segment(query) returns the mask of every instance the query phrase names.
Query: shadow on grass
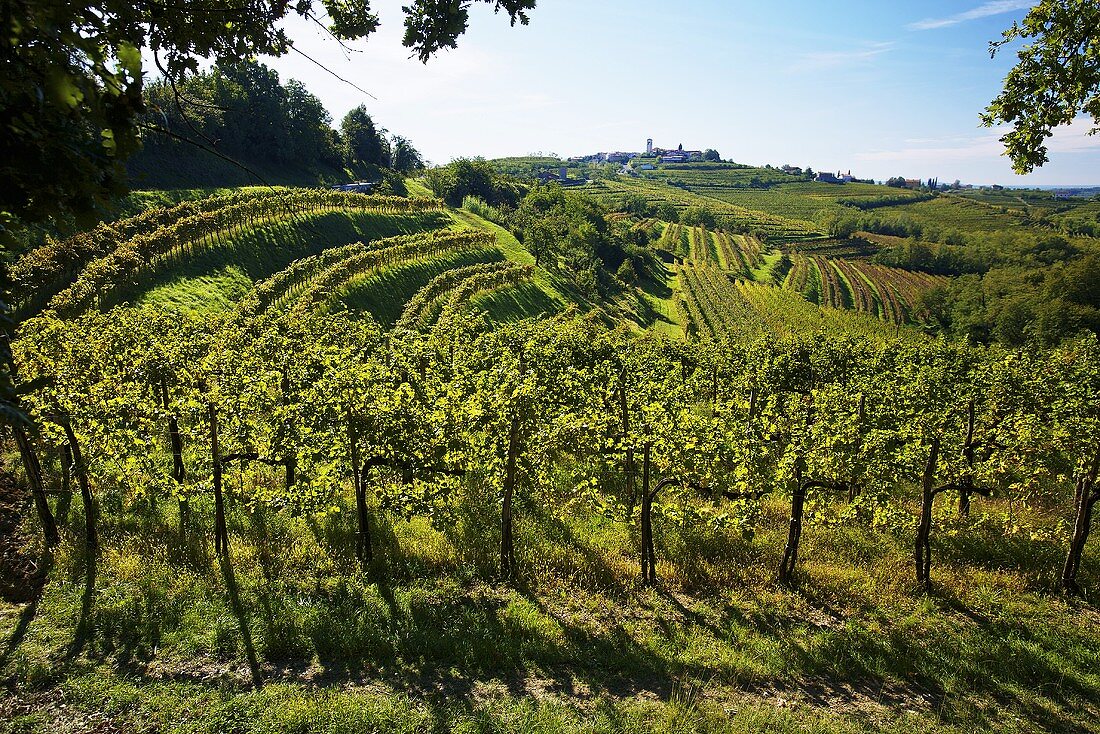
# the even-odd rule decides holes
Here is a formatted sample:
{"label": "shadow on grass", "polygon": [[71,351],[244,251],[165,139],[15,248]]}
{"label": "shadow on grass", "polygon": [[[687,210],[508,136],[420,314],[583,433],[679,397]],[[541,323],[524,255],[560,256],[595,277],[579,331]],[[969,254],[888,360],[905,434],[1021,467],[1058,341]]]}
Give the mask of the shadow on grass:
{"label": "shadow on grass", "polygon": [[[1024,716],[1046,731],[1086,732],[1080,702],[1095,700],[1094,645],[1088,625],[1074,626],[1070,617],[1042,621],[1039,613],[1024,613],[1014,618],[947,595],[932,598],[942,609],[926,609],[916,596],[884,600],[847,620],[833,607],[839,575],[822,578],[812,569],[796,591],[778,591],[746,572],[723,574],[721,566],[760,563],[758,544],[732,543],[726,534],[703,538],[685,534],[699,564],[687,588],[699,588],[698,598],[674,590],[676,579],[654,594],[640,591],[624,573],[608,543],[627,536],[558,515],[544,504],[517,499],[516,527],[521,579],[513,589],[482,580],[494,576],[499,508],[490,487],[461,500],[455,520],[429,538],[378,511],[372,515],[381,565],[367,575],[341,570],[350,552],[353,526],[347,514],[302,524],[285,512],[231,523],[242,561],[236,570],[226,557],[206,581],[205,595],[224,582],[227,602],[238,625],[255,686],[265,677],[335,687],[370,681],[423,697],[482,696],[487,683],[521,696],[534,690],[581,697],[645,695],[668,700],[678,682],[727,685],[752,693],[798,690],[812,705],[831,709],[864,699],[894,710],[915,706],[961,727],[996,729],[1014,715]],[[341,557],[338,563],[286,551],[288,542],[313,548],[310,531]],[[753,594],[740,608],[718,589],[738,582]],[[873,730],[874,712],[844,711]],[[806,539],[831,546],[841,537],[822,532]],[[144,602],[159,624],[167,625],[154,597]],[[677,547],[661,546],[680,568],[685,560]],[[821,552],[832,566],[847,556]],[[767,666],[743,662],[760,652]],[[98,625],[110,612],[97,606]],[[873,554],[857,565],[880,562]],[[156,533],[154,520],[141,526]]]}
{"label": "shadow on grass", "polygon": [[[43,588],[40,584],[35,591],[33,596],[21,612],[18,620],[0,655],[0,671],[6,667],[12,656],[24,640],[30,625],[35,618],[41,598]],[[44,550],[38,565],[38,572],[44,579],[48,579],[54,564],[53,554],[48,550]]]}
{"label": "shadow on grass", "polygon": [[[653,275],[657,277],[650,277],[648,273],[645,277],[640,278],[636,284],[639,289],[648,296],[660,300],[666,300],[672,297],[673,293],[672,289],[667,283],[667,279],[673,274],[663,262],[658,262],[654,265],[661,271]],[[656,279],[663,276],[663,280]]]}
{"label": "shadow on grass", "polygon": [[229,550],[227,549],[219,555],[219,563],[225,583],[231,607],[238,623],[242,641],[244,647],[253,685],[257,687],[262,686],[263,682],[258,659],[253,641],[247,613],[241,601],[240,593],[231,559]]}
{"label": "shadow on grass", "polygon": [[510,287],[501,289],[477,299],[479,306],[487,311],[493,319],[499,321],[518,320],[556,313],[562,307],[543,290],[533,283],[526,282]]}
{"label": "shadow on grass", "polygon": [[81,599],[81,607],[73,641],[66,655],[67,662],[72,662],[79,656],[92,636],[94,629],[92,614],[96,590],[96,586],[98,559],[96,550],[85,548],[83,553],[84,569],[84,587]]}

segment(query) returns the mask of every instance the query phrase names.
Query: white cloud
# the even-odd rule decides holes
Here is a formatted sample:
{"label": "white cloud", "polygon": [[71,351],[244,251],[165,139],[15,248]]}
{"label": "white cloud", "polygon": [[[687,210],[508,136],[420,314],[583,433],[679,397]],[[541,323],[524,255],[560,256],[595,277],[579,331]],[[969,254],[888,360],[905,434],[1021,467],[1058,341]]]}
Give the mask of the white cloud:
{"label": "white cloud", "polygon": [[847,66],[858,65],[875,59],[893,49],[895,44],[891,42],[868,43],[865,48],[860,49],[814,52],[801,55],[796,63],[791,67],[791,71],[800,72],[817,69],[828,69]]}
{"label": "white cloud", "polygon": [[[1001,126],[968,138],[949,137],[937,139],[907,140],[911,145],[900,149],[871,151],[856,154],[855,159],[862,161],[908,162],[984,160],[997,159],[1005,153],[1000,139],[1011,127]],[[1080,117],[1069,125],[1055,129],[1054,134],[1047,142],[1048,149],[1053,153],[1078,153],[1100,151],[1100,135],[1088,135],[1093,128],[1090,118]]]}
{"label": "white cloud", "polygon": [[928,30],[946,27],[969,21],[1016,11],[1028,9],[1034,4],[1034,0],[990,0],[975,8],[949,17],[934,19],[935,18],[926,19],[909,24],[908,28],[912,30]]}

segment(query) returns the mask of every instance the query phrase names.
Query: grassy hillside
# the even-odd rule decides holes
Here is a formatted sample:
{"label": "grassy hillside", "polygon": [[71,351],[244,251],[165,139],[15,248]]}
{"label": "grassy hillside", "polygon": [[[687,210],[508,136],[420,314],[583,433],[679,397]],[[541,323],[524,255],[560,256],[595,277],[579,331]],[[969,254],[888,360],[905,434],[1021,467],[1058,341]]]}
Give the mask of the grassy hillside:
{"label": "grassy hillside", "polygon": [[[215,370],[185,362],[171,389],[184,391],[195,370],[200,388],[131,410],[128,404],[168,385],[156,361],[117,356],[128,379],[160,381],[100,397],[110,418],[83,439],[96,446],[146,447],[132,463],[91,452],[93,496],[101,498],[98,553],[83,545],[85,507],[54,427],[38,437],[47,484],[63,535],[48,552],[30,506],[0,471],[1,555],[24,560],[25,584],[41,569],[46,580],[37,598],[0,602],[0,734],[136,731],[173,733],[498,732],[893,732],[900,734],[1091,732],[1100,722],[1100,616],[1093,602],[1058,593],[1070,510],[1048,495],[1026,501],[1001,493],[961,516],[942,498],[934,508],[932,591],[913,582],[914,529],[921,495],[893,463],[853,501],[819,487],[808,501],[795,580],[775,583],[790,538],[792,504],[779,478],[773,495],[720,497],[723,486],[679,485],[687,500],[657,499],[653,517],[657,584],[642,584],[637,504],[609,501],[592,488],[617,482],[618,465],[579,485],[570,462],[582,460],[586,440],[606,452],[622,450],[618,414],[626,367],[575,363],[560,384],[515,388],[506,364],[484,364],[476,375],[456,372],[454,350],[469,332],[438,330],[450,291],[464,293],[449,316],[461,325],[483,315],[496,324],[578,310],[628,333],[651,329],[673,337],[665,380],[683,386],[696,358],[716,356],[728,374],[703,370],[713,400],[699,392],[685,412],[664,414],[661,395],[639,381],[636,412],[644,425],[647,482],[652,432],[702,425],[689,443],[669,431],[656,446],[686,465],[695,443],[726,436],[706,460],[736,480],[783,467],[766,463],[780,441],[779,427],[814,390],[766,407],[760,439],[750,434],[758,392],[805,348],[934,349],[935,343],[907,324],[921,320],[919,295],[940,279],[856,258],[827,256],[844,246],[802,216],[851,206],[834,193],[876,201],[881,187],[772,181],[772,189],[751,188],[755,169],[717,166],[664,170],[661,176],[691,176],[693,191],[653,179],[617,179],[585,187],[607,203],[635,193],[682,210],[703,204],[715,213],[716,227],[646,219],[657,267],[605,300],[585,298],[565,270],[546,270],[507,229],[462,209],[389,211],[321,206],[198,237],[138,270],[122,270],[110,299],[166,311],[234,314],[273,341],[274,361],[207,392],[236,359],[230,346],[214,343]],[[350,412],[371,399],[361,423],[366,434],[408,431],[417,440],[444,440],[417,460],[443,462],[453,414],[503,423],[476,436],[501,448],[483,465],[424,480],[380,450],[360,509],[348,472],[312,462],[326,441],[353,441]],[[516,396],[559,390],[542,407],[569,400],[594,374],[596,404],[616,420],[591,428],[604,414],[569,415],[561,435],[531,434],[527,450],[553,445],[547,473],[533,459],[520,465],[515,494],[515,579],[500,579],[501,475]],[[282,338],[299,327],[294,310],[310,308],[326,319],[307,339],[322,342],[330,323],[368,324],[367,313],[399,347],[363,369],[380,398],[330,379],[336,351],[311,355],[291,378]],[[988,202],[946,196],[923,201],[904,193],[885,208],[969,227],[1032,226],[1029,216]],[[426,428],[407,407],[419,400],[417,348],[444,334],[433,368],[455,393],[476,382],[478,399],[500,388],[502,402],[455,401],[435,392]],[[215,510],[208,452],[195,451],[215,428],[215,400],[222,400],[228,459],[222,466],[229,552],[216,554],[209,537]],[[301,441],[300,504],[282,493],[287,467],[255,449]],[[285,430],[332,395],[338,397],[319,414],[349,412],[338,436]],[[190,484],[168,479],[170,425],[184,423]],[[494,273],[512,276],[462,291],[463,280],[425,296],[447,273]],[[428,322],[406,342],[393,327],[419,298]],[[747,370],[740,347],[786,345],[793,350]],[[354,525],[365,510],[374,554],[362,563]],[[1089,585],[1100,576],[1100,547],[1090,545],[1079,572]],[[876,427],[865,433],[884,454],[905,437]],[[203,197],[208,192],[150,195],[136,206]],[[903,240],[867,234],[869,247],[892,247]],[[365,330],[344,352],[371,351]],[[827,447],[841,456],[848,438],[838,430]],[[132,478],[148,474],[164,482],[133,490]],[[747,432],[721,433],[745,412]],[[69,417],[80,428],[96,419],[92,410]],[[337,384],[330,394],[305,392],[315,384]],[[250,410],[273,422],[244,423]],[[191,496],[185,514],[176,490]]]}
{"label": "grassy hillside", "polygon": [[[137,507],[124,522],[108,521],[93,579],[95,602],[90,608],[80,549],[67,541],[55,556],[51,580],[36,605],[2,607],[0,668],[13,686],[0,693],[2,732],[50,732],[110,723],[117,730],[269,732],[397,731],[680,732],[818,731],[967,732],[1089,732],[1100,718],[1100,667],[1095,640],[1100,628],[1097,610],[1050,596],[1061,546],[1005,535],[982,509],[958,535],[947,534],[937,546],[937,595],[918,594],[909,584],[910,547],[904,536],[862,526],[810,525],[804,541],[804,572],[796,591],[773,586],[787,518],[780,503],[767,503],[755,537],[663,521],[658,526],[659,590],[638,586],[632,527],[594,515],[578,504],[559,519],[522,500],[518,510],[518,585],[493,583],[494,513],[488,497],[462,497],[454,521],[438,529],[380,512],[376,561],[366,575],[355,571],[347,496],[330,516],[296,518],[233,504],[230,517],[232,562],[219,564],[205,545],[179,539],[171,509]],[[1095,551],[1087,558],[1087,573],[1100,571]]]}

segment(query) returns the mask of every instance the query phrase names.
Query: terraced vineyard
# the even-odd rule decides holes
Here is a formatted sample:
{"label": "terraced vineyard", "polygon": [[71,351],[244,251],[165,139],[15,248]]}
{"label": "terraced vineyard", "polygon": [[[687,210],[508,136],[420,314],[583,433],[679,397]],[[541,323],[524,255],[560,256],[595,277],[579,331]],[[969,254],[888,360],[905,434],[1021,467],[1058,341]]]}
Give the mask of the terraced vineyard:
{"label": "terraced vineyard", "polygon": [[653,170],[640,172],[643,178],[664,183],[671,181],[691,189],[720,189],[736,187],[763,186],[777,185],[799,180],[779,170],[724,163],[709,163],[697,162],[684,164],[663,164]]}
{"label": "terraced vineyard", "polygon": [[929,289],[946,282],[946,278],[876,264],[868,262],[795,253],[790,256],[792,266],[783,284],[785,288],[823,306],[854,309],[897,324],[923,320],[928,315],[919,308],[921,294]]}
{"label": "terraced vineyard", "polygon": [[[894,327],[879,319],[867,314],[815,305],[800,295],[789,290],[748,281],[738,281],[736,285],[738,292],[749,306],[764,331],[780,337],[788,336],[801,337],[822,333],[844,335],[871,343],[882,343],[897,334]],[[916,338],[915,334],[908,334],[907,338]]]}
{"label": "terraced vineyard", "polygon": [[486,232],[474,231],[444,231],[390,238],[370,243],[358,243],[328,250],[319,255],[297,261],[289,267],[257,286],[240,307],[242,312],[257,313],[266,308],[293,303],[295,308],[315,308],[336,298],[341,290],[353,281],[381,271],[414,262],[434,259],[449,253],[489,249],[495,244],[494,238]]}
{"label": "terraced vineyard", "polygon": [[30,251],[12,270],[24,292],[34,295],[18,305],[24,314],[43,307],[70,316],[91,308],[107,308],[163,272],[175,271],[215,250],[226,250],[261,231],[272,231],[284,242],[313,228],[311,241],[324,237],[324,221],[333,217],[349,217],[354,232],[389,233],[437,228],[443,223],[443,206],[438,200],[377,197],[335,191],[295,190],[291,192],[257,193],[219,197],[153,211]]}
{"label": "terraced vineyard", "polygon": [[[680,188],[698,196],[720,201],[757,213],[762,222],[775,221],[797,222],[801,227],[815,233],[825,215],[842,212],[847,207],[866,209],[915,203],[930,198],[930,194],[902,189],[886,189],[881,186],[863,183],[833,184],[806,181],[775,169],[730,167],[722,165],[691,164],[685,168],[674,164],[662,166],[654,171],[643,172],[645,182],[660,182]],[[785,241],[797,238],[797,229],[779,235]]]}
{"label": "terraced vineyard", "polygon": [[693,260],[698,263],[713,264],[726,271],[748,277],[754,269],[761,267],[768,249],[760,240],[751,235],[732,234],[720,229],[710,230],[702,226],[696,227],[673,223],[665,224],[661,236],[653,245],[654,249],[677,258]]}
{"label": "terraced vineyard", "polygon": [[506,261],[486,263],[447,270],[434,278],[407,302],[395,328],[402,330],[431,331],[439,323],[450,329],[455,318],[461,315],[465,306],[476,297],[516,285],[531,279],[534,267]]}
{"label": "terraced vineyard", "polygon": [[[518,317],[557,312],[568,299],[543,274],[535,276],[530,256],[506,231],[467,213],[447,211],[439,200],[372,196],[317,190],[251,191],[158,208],[29,252],[14,268],[21,283],[36,283],[22,292],[35,294],[20,306],[26,318],[43,308],[64,317],[138,300],[178,307],[236,311],[239,318],[255,318],[272,309],[326,310],[338,305],[368,311],[384,324],[393,325],[407,301],[430,281],[452,269],[477,268],[476,277],[455,280],[447,298],[430,301],[418,323],[428,326],[444,312],[454,318],[472,301],[497,309],[492,299],[505,296],[512,286],[524,285],[523,298],[507,299],[497,308]],[[226,261],[231,262],[234,296],[219,284]]]}
{"label": "terraced vineyard", "polygon": [[[791,290],[732,277],[711,264],[688,262],[678,269],[680,289],[675,298],[676,314],[687,339],[752,338],[767,334],[778,336],[803,336],[825,330],[861,338],[884,339],[896,333],[892,327],[908,321],[905,309],[897,304],[896,297],[887,296],[885,316],[880,316],[873,306],[855,310],[824,304],[819,306]],[[861,291],[863,299],[869,296],[866,291]]]}
{"label": "terraced vineyard", "polygon": [[926,228],[964,232],[988,232],[1000,230],[1010,230],[1033,225],[1027,214],[1017,208],[1002,207],[954,195],[941,195],[932,199],[912,204],[904,204],[881,210],[884,216],[905,217]]}
{"label": "terraced vineyard", "polygon": [[751,333],[758,325],[746,301],[741,296],[731,277],[712,264],[702,263],[686,263],[678,269],[681,290],[676,300],[676,308],[680,323],[686,338],[706,338]]}
{"label": "terraced vineyard", "polygon": [[757,232],[765,236],[769,243],[781,243],[816,239],[824,237],[817,224],[811,221],[791,219],[751,209],[654,181],[639,179],[623,179],[597,182],[586,188],[587,193],[613,207],[619,206],[628,194],[640,194],[650,205],[670,204],[680,211],[692,206],[703,206],[713,213],[719,227],[730,232]]}

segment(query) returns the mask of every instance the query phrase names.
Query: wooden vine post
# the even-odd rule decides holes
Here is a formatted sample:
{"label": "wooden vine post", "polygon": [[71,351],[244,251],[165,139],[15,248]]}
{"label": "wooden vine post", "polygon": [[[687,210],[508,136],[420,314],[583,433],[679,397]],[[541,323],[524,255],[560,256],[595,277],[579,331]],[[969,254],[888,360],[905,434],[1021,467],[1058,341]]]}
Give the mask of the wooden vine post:
{"label": "wooden vine post", "polygon": [[1100,499],[1100,489],[1097,485],[1098,470],[1100,470],[1100,446],[1098,446],[1085,472],[1077,478],[1075,485],[1075,514],[1074,527],[1069,549],[1062,573],[1062,586],[1068,592],[1078,596],[1081,592],[1077,579],[1084,549],[1089,536],[1093,510],[1095,505]]}
{"label": "wooden vine post", "polygon": [[98,515],[98,507],[97,502],[91,490],[87,467],[77,438],[68,419],[63,419],[60,423],[65,433],[67,441],[71,451],[77,482],[80,488],[85,520],[85,540],[86,548],[89,553],[94,553],[98,547],[98,533],[97,529]]}
{"label": "wooden vine post", "polygon": [[228,534],[225,513],[224,498],[222,484],[222,476],[223,468],[219,448],[218,419],[216,409],[212,401],[208,406],[208,413],[212,462],[213,486],[215,505],[215,551],[220,555],[228,555]]}
{"label": "wooden vine post", "polygon": [[43,483],[41,465],[37,455],[23,425],[16,423],[13,427],[13,432],[26,472],[36,510],[43,529],[44,536],[47,546],[53,547],[60,543],[60,536],[58,528],[48,502]]}
{"label": "wooden vine post", "polygon": [[518,412],[514,407],[510,422],[508,446],[506,460],[505,479],[503,487],[501,519],[500,565],[502,579],[513,580],[516,574],[514,551],[513,528],[513,501],[517,478],[517,462],[520,439],[520,422]]}

